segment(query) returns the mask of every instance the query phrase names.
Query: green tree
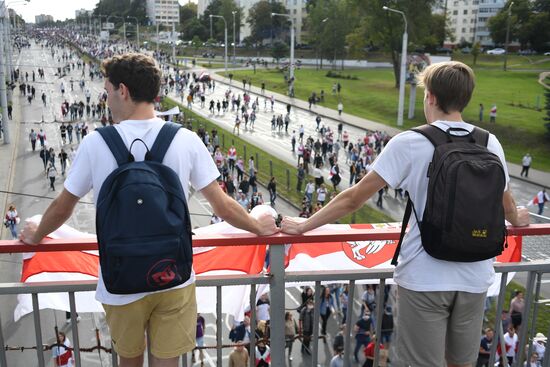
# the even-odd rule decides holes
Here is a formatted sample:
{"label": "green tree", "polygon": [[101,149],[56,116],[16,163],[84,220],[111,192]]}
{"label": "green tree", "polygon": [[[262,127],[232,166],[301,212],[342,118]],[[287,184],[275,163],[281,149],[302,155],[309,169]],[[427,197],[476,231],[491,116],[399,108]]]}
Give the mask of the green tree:
{"label": "green tree", "polygon": [[[518,40],[522,48],[527,46],[530,37],[529,32],[526,26],[529,22],[532,12],[530,0],[514,0],[514,3],[511,9],[509,41]],[[508,0],[504,7],[494,16],[488,19],[488,26],[491,37],[496,44],[504,45],[506,41],[506,35],[508,23],[508,16],[510,4],[512,0]]]}
{"label": "green tree", "polygon": [[[105,15],[110,15],[122,17],[131,16],[135,17],[139,20],[140,24],[146,24],[147,20],[146,11],[146,0],[102,0],[97,3],[93,13],[94,16]],[[122,24],[122,20],[119,18],[112,18],[112,21],[117,24]]]}
{"label": "green tree", "polygon": [[475,66],[479,55],[481,52],[481,47],[480,42],[476,42],[473,46],[471,52],[471,53],[473,57],[473,65]]}
{"label": "green tree", "polygon": [[[235,23],[236,33],[238,34],[241,22],[243,8],[238,7],[237,3],[233,0],[213,0],[208,6],[201,18],[201,22],[207,31],[208,33],[208,37],[210,37],[210,15],[218,15],[223,17],[227,23],[228,35],[228,42],[232,38],[233,30],[233,16],[232,12],[236,10],[235,19]],[[213,33],[212,38],[222,42],[224,41],[224,32],[225,26],[224,21],[218,18],[212,18],[212,31]]]}
{"label": "green tree", "polygon": [[206,40],[209,35],[208,30],[204,26],[199,19],[194,18],[182,25],[180,38],[183,40],[191,40],[197,37],[201,40]]}
{"label": "green tree", "polygon": [[272,51],[272,56],[276,61],[278,65],[280,59],[288,55],[289,50],[289,46],[287,44],[280,41],[276,41],[273,46]]}
{"label": "green tree", "polygon": [[[347,37],[348,45],[355,50],[360,49],[360,46],[372,43],[381,47],[390,53],[393,66],[396,88],[399,84],[399,77],[400,57],[404,24],[401,15],[383,10],[383,5],[392,8],[405,12],[408,23],[408,30],[409,44],[422,45],[432,34],[432,10],[435,0],[400,1],[396,0],[348,0],[361,19],[359,23]],[[358,47],[357,42],[362,43]]]}
{"label": "green tree", "polygon": [[193,47],[195,48],[195,53],[199,53],[198,52],[203,43],[199,37],[200,36],[195,35],[192,40],[191,42]]}
{"label": "green tree", "polygon": [[180,18],[180,25],[182,26],[192,20],[197,18],[197,14],[198,8],[197,4],[190,2],[186,4],[182,6],[181,5],[179,10]]}
{"label": "green tree", "polygon": [[288,12],[282,3],[269,1],[265,0],[261,0],[250,8],[248,16],[246,20],[250,26],[251,30],[250,40],[254,43],[260,43],[266,39],[278,37],[282,32],[287,32],[290,26],[290,22],[286,18],[277,16],[272,18],[271,14],[274,13],[287,14]]}

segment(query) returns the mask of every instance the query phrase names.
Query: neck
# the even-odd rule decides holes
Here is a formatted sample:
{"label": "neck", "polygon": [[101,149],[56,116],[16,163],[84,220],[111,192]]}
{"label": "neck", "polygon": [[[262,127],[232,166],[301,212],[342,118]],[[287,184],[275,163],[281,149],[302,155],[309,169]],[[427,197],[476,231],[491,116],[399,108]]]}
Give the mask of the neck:
{"label": "neck", "polygon": [[123,113],[121,115],[120,121],[131,120],[147,120],[155,118],[154,109],[154,105],[151,103],[141,102],[137,103],[131,105],[131,108],[127,110]]}
{"label": "neck", "polygon": [[428,119],[428,123],[432,123],[439,120],[441,121],[462,122],[463,120],[460,112],[456,111],[452,111],[451,113],[444,113],[443,111],[437,110],[433,110]]}

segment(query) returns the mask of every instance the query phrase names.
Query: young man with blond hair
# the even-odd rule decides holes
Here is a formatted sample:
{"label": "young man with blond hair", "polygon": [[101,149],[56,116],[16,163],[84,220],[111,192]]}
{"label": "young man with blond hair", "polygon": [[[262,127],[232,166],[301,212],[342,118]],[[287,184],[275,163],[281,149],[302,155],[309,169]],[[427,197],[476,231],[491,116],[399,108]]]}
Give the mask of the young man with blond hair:
{"label": "young man with blond hair", "polygon": [[[397,360],[392,360],[396,366],[472,366],[478,357],[484,302],[487,290],[494,280],[493,259],[473,262],[443,261],[430,256],[423,247],[418,222],[413,214],[400,252],[399,261],[394,273],[394,279],[398,286],[396,336],[395,349]],[[428,180],[427,173],[434,151],[434,146],[425,136],[412,131],[405,131],[392,139],[372,165],[372,170],[356,185],[344,191],[313,216],[305,221],[295,218],[283,218],[282,229],[285,233],[299,234],[334,221],[359,208],[380,189],[387,185],[395,189],[402,189],[408,192],[413,203],[418,218],[422,219],[427,199]],[[420,77],[425,88],[424,99],[424,111],[427,123],[447,132],[450,128],[472,131],[474,126],[463,121],[461,113],[470,101],[474,87],[474,73],[468,66],[459,62],[446,62],[429,65]],[[514,225],[523,226],[528,224],[528,211],[524,208],[517,208],[507,183],[502,202],[506,219]],[[509,179],[502,147],[495,136],[490,134],[487,149],[498,157],[503,166],[506,184]]]}
{"label": "young man with blond hair", "polygon": [[[180,356],[194,349],[195,343],[197,313],[196,308],[194,273],[184,283],[162,291],[145,293],[113,294],[107,290],[100,270],[95,298],[104,305],[114,347],[120,358],[120,367],[142,366],[145,347],[145,335],[148,330],[153,367],[176,367]],[[105,60],[102,64],[107,94],[107,102],[111,110],[116,129],[127,148],[137,138],[145,144],[133,144],[132,153],[136,161],[143,161],[147,147],[151,147],[164,124],[162,119],[155,117],[154,102],[160,90],[161,72],[154,59],[142,54],[125,54]],[[249,216],[241,206],[223,192],[216,181],[219,173],[207,149],[196,134],[186,129],[179,129],[168,149],[162,163],[175,171],[180,180],[185,196],[189,198],[189,183],[209,201],[215,214],[234,226],[261,235],[268,235],[277,231],[274,219],[267,214],[256,219]],[[27,223],[19,239],[28,244],[36,245],[47,235],[61,226],[71,215],[79,199],[93,189],[97,206],[98,193],[104,181],[119,165],[99,132],[92,132],[83,139],[64,185],[64,190],[48,207],[39,225]]]}

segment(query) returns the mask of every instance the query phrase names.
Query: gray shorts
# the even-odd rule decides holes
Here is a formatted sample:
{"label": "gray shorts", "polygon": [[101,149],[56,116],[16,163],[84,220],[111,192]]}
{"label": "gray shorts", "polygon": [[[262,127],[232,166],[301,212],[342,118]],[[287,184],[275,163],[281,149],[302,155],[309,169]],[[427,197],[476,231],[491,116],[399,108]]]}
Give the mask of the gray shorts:
{"label": "gray shorts", "polygon": [[457,365],[475,364],[478,356],[482,326],[482,322],[486,293],[471,293],[456,291],[419,292],[412,291],[398,286],[397,299],[397,310],[398,314],[396,326],[395,355],[399,362],[395,366],[430,367],[440,367],[446,365],[445,361]]}

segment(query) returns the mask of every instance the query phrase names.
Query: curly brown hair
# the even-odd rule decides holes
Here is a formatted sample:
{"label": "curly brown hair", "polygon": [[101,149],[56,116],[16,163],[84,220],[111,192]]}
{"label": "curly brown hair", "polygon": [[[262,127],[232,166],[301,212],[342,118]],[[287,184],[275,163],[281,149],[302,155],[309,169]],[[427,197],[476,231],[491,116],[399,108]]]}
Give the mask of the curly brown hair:
{"label": "curly brown hair", "polygon": [[128,54],[118,55],[105,60],[101,63],[101,69],[103,74],[117,90],[121,82],[128,88],[131,98],[135,102],[144,102],[153,103],[159,92],[161,81],[161,71],[154,59],[148,55],[136,53],[126,53]]}

